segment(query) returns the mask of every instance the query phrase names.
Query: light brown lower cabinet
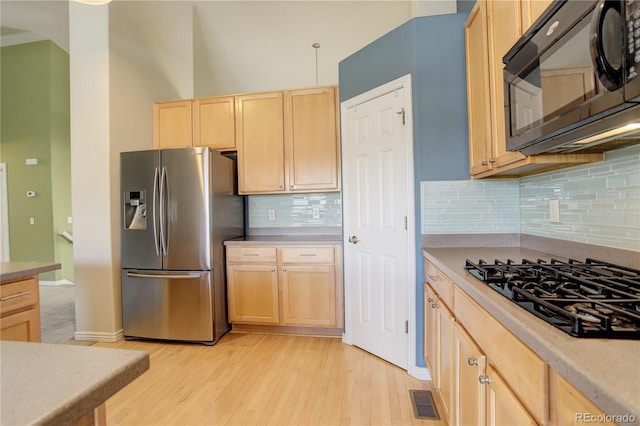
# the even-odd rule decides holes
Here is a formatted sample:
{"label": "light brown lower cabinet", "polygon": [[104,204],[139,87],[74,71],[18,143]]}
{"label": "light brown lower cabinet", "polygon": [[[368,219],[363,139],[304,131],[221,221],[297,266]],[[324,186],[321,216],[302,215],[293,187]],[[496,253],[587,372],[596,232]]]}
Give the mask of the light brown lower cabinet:
{"label": "light brown lower cabinet", "polygon": [[[598,417],[606,419],[598,408],[527,346],[485,310],[432,263],[425,259],[425,331],[424,342],[425,360],[431,373],[438,408],[448,424],[461,426],[478,425],[502,426],[507,425],[549,425],[560,426],[585,424],[611,425],[611,423],[597,423]],[[432,286],[432,282],[436,283],[437,290]]]}
{"label": "light brown lower cabinet", "polygon": [[40,342],[41,338],[40,312],[39,301],[39,281],[38,276],[34,276],[12,282],[3,283],[0,287],[0,339],[5,340],[32,342]]}
{"label": "light brown lower cabinet", "polygon": [[[227,278],[229,319],[235,329],[250,330],[239,326],[279,326],[271,330],[286,332],[300,332],[306,334],[314,334],[313,329],[331,329],[335,335],[341,334],[343,324],[342,275],[339,246],[304,245],[298,246],[242,246],[227,246]],[[332,334],[325,331],[318,334]]]}

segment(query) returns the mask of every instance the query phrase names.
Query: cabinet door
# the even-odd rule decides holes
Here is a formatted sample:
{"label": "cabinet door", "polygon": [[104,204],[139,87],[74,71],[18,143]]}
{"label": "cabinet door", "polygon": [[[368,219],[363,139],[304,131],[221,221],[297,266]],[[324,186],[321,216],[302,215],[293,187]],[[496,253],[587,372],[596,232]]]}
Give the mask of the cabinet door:
{"label": "cabinet door", "polygon": [[521,21],[521,3],[517,1],[492,0],[488,2],[488,36],[489,58],[489,79],[490,83],[492,154],[490,161],[495,161],[495,166],[500,167],[526,157],[518,152],[510,152],[506,150],[505,107],[509,104],[505,98],[503,76],[504,65],[502,59],[523,33]]}
{"label": "cabinet door", "polygon": [[236,146],[235,141],[235,98],[231,96],[220,97],[204,98],[194,100],[193,114],[194,122],[194,146],[210,147],[216,150],[235,150]]}
{"label": "cabinet door", "polygon": [[452,416],[453,398],[454,394],[453,390],[454,378],[454,329],[455,319],[452,313],[438,301],[436,308],[439,318],[439,330],[438,334],[439,340],[437,344],[439,371],[438,376],[440,385],[438,389],[443,406],[444,415],[448,423],[451,424],[455,421]]}
{"label": "cabinet door", "polygon": [[154,147],[158,149],[169,148],[191,147],[193,143],[192,110],[192,100],[179,100],[181,101],[161,102],[154,103],[153,110],[153,127]]}
{"label": "cabinet door", "polygon": [[231,264],[227,266],[227,279],[229,322],[237,322],[261,324],[277,324],[279,320],[278,283],[276,265]]}
{"label": "cabinet door", "polygon": [[40,312],[39,308],[31,309],[14,314],[8,315],[0,319],[0,340],[6,340],[28,342],[41,342]]}
{"label": "cabinet door", "polygon": [[425,351],[425,360],[431,374],[433,386],[437,389],[440,385],[437,360],[437,345],[439,325],[438,324],[439,318],[436,308],[438,300],[433,290],[429,285],[425,284],[425,335],[424,339]]}
{"label": "cabinet door", "polygon": [[492,426],[517,425],[521,426],[532,425],[537,425],[537,423],[512,392],[501,377],[493,368],[490,364],[487,368],[487,373],[484,378],[487,389],[486,401],[487,425]]}
{"label": "cabinet door", "polygon": [[488,60],[487,5],[486,1],[477,1],[465,25],[465,32],[467,72],[468,119],[469,139],[470,173],[474,175],[492,169],[493,164],[488,161],[491,156],[491,119],[490,112],[489,65]]}
{"label": "cabinet door", "polygon": [[485,375],[486,363],[486,357],[464,330],[460,326],[456,324],[455,329],[455,341],[454,341],[456,361],[456,371],[455,375],[456,381],[454,388],[456,393],[454,406],[455,408],[455,424],[460,426],[479,425],[485,425],[485,395],[484,386],[479,382],[479,377]]}
{"label": "cabinet door", "polygon": [[542,14],[546,9],[554,0],[521,0],[522,8],[522,19],[523,31],[526,31]]}
{"label": "cabinet door", "polygon": [[587,423],[610,426],[614,426],[614,423],[602,422],[596,422],[596,418],[601,416],[604,420],[604,413],[590,401],[579,391],[558,373],[553,368],[549,370],[550,383],[550,425],[555,426],[564,426],[573,425],[577,426]]}
{"label": "cabinet door", "polygon": [[275,92],[238,96],[236,106],[236,141],[238,153],[238,172],[239,190],[240,194],[253,193],[271,193],[284,192],[285,188],[284,153],[284,126],[283,97],[282,92]]}
{"label": "cabinet door", "polygon": [[290,325],[313,326],[325,326],[330,327],[336,325],[336,291],[335,268],[331,266],[316,266],[286,265],[281,268],[280,274],[283,304],[282,308],[283,324]]}
{"label": "cabinet door", "polygon": [[284,92],[285,110],[285,138],[286,142],[285,163],[287,165],[288,191],[304,191],[317,190],[330,191],[339,189],[339,148],[337,132],[336,95],[334,87],[325,87]]}

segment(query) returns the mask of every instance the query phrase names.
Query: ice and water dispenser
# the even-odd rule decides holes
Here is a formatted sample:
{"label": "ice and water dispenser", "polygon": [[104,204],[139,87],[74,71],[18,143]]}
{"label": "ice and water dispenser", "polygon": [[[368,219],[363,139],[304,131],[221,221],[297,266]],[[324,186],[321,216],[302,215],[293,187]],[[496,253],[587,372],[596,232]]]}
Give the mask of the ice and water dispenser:
{"label": "ice and water dispenser", "polygon": [[126,191],[124,195],[124,228],[127,230],[139,230],[146,229],[146,223],[147,219],[146,212],[146,206],[145,193],[144,189],[139,191]]}

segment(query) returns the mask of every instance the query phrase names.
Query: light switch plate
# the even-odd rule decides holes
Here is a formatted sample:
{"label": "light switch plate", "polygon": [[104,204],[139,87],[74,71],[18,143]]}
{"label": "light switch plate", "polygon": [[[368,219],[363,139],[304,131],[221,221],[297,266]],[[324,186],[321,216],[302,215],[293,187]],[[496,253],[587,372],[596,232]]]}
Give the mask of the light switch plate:
{"label": "light switch plate", "polygon": [[552,223],[560,223],[559,201],[560,200],[554,199],[553,200],[549,200],[549,222]]}

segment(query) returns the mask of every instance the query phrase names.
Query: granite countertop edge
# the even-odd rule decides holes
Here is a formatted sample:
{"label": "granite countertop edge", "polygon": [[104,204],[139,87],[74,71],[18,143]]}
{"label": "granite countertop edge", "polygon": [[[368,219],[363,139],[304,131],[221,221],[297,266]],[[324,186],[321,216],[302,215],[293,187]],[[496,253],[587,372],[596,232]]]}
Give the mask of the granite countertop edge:
{"label": "granite countertop edge", "polygon": [[[128,384],[149,369],[150,361],[148,353],[143,351],[54,344],[1,341],[0,345],[3,353],[2,360],[3,389],[2,396],[2,423],[12,424],[57,425],[74,424]],[[56,373],[52,375],[46,374],[47,368],[41,361],[57,362]],[[35,402],[32,397],[37,394],[44,396]],[[67,366],[59,365],[68,362]]]}
{"label": "granite countertop edge", "polygon": [[328,244],[335,245],[342,245],[342,238],[338,235],[260,235],[258,236],[247,236],[224,241],[224,245],[229,246],[252,245],[324,245]]}
{"label": "granite countertop edge", "polygon": [[13,262],[0,262],[0,282],[4,283],[7,281],[16,280],[45,272],[56,270],[61,268],[61,264],[52,262]]}
{"label": "granite countertop edge", "polygon": [[[608,415],[632,414],[636,419],[629,424],[640,424],[640,368],[637,363],[640,358],[640,342],[627,340],[575,338],[536,317],[493,290],[474,277],[464,269],[464,261],[468,258],[475,261],[481,258],[487,260],[511,258],[518,261],[522,258],[545,259],[552,258],[549,254],[519,247],[492,248],[472,247],[462,248],[422,248],[422,255],[431,261],[447,275],[465,292],[529,347],[533,351]],[[608,369],[602,359],[608,359],[617,364]],[[611,354],[618,350],[618,359],[612,359]]]}

